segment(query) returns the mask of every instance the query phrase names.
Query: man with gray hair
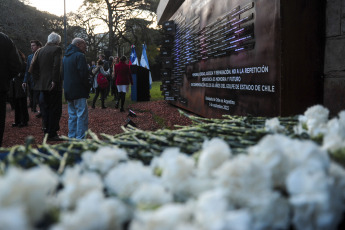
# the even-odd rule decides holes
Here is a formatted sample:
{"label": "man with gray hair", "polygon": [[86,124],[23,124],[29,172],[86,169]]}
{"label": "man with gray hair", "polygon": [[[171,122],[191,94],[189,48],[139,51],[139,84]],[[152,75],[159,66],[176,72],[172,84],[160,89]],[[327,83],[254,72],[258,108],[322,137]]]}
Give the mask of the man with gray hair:
{"label": "man with gray hair", "polygon": [[72,42],[68,47],[65,53],[63,60],[63,68],[64,90],[65,99],[68,101],[68,112],[69,116],[68,123],[69,130],[68,135],[69,138],[84,139],[88,128],[88,108],[87,99],[89,96],[89,90],[91,86],[89,79],[89,72],[87,63],[85,55],[87,46],[85,41],[80,38],[74,38]]}
{"label": "man with gray hair", "polygon": [[61,36],[56,33],[52,32],[48,37],[46,45],[35,53],[29,71],[33,76],[35,86],[35,90],[40,91],[43,96],[42,111],[42,117],[46,127],[45,132],[48,136],[48,141],[57,141],[61,140],[57,134],[57,132],[60,128],[59,124],[62,112],[62,83],[61,72],[62,50],[59,45],[61,41]]}

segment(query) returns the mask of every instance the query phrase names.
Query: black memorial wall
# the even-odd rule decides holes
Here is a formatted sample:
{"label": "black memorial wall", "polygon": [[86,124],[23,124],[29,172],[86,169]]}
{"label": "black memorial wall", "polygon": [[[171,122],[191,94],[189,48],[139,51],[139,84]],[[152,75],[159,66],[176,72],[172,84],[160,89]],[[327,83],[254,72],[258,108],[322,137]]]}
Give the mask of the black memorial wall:
{"label": "black memorial wall", "polygon": [[206,117],[219,117],[223,114],[266,116],[290,115],[302,112],[309,106],[320,102],[322,87],[321,76],[322,72],[320,60],[312,57],[316,55],[322,55],[322,44],[318,19],[320,6],[317,2],[292,0],[186,0],[170,19],[162,25],[165,32],[161,50],[162,68],[161,72],[162,80],[161,89],[165,99],[171,103]]}

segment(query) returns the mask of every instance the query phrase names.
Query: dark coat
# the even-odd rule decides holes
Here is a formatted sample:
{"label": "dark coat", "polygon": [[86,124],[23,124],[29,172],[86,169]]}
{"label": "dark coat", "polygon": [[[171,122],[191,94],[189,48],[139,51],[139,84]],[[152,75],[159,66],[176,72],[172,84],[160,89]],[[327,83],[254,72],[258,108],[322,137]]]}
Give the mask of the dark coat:
{"label": "dark coat", "polygon": [[35,65],[34,69],[38,69],[39,75],[33,75],[35,85],[34,89],[41,91],[46,91],[50,90],[51,83],[54,82],[55,84],[55,90],[62,90],[61,64],[62,56],[62,50],[60,46],[51,43],[47,43],[44,47],[36,51],[38,54],[37,59],[32,61],[32,65]]}
{"label": "dark coat", "polygon": [[88,98],[89,94],[90,87],[91,87],[89,79],[89,72],[88,67],[84,53],[82,53],[78,47],[72,44],[67,48],[63,61],[63,70],[64,88],[65,100],[73,100],[83,98]]}
{"label": "dark coat", "polygon": [[21,65],[21,61],[18,54],[17,50],[12,40],[6,35],[0,32],[0,82],[1,80],[0,87],[0,92],[7,92],[9,89],[10,82],[13,77],[17,75],[20,71]]}
{"label": "dark coat", "polygon": [[129,65],[128,66],[125,62],[121,62],[121,60],[119,63],[115,65],[114,69],[116,82],[116,85],[129,85],[130,82],[133,86],[133,82]]}
{"label": "dark coat", "polygon": [[25,68],[26,64],[24,60],[23,61],[22,68],[19,74],[12,78],[10,86],[9,96],[12,98],[22,98],[27,97],[26,91],[22,88],[23,80],[24,82]]}

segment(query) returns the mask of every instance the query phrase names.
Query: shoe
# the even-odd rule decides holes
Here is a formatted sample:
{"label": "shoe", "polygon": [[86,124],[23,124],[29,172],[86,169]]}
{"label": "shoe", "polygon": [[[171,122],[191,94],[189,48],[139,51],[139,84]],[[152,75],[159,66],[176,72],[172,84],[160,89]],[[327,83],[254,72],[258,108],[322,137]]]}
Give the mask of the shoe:
{"label": "shoe", "polygon": [[102,109],[106,109],[108,107],[104,106],[103,105]]}
{"label": "shoe", "polygon": [[115,109],[118,109],[119,107],[119,103],[116,103],[115,105]]}
{"label": "shoe", "polygon": [[35,115],[37,119],[38,118],[41,118],[42,116],[42,115],[39,111],[39,113]]}
{"label": "shoe", "polygon": [[121,107],[120,112],[125,112],[124,108],[122,108]]}
{"label": "shoe", "polygon": [[17,123],[12,123],[12,127],[16,127],[20,125]]}
{"label": "shoe", "polygon": [[25,123],[20,123],[19,122],[18,127],[22,128],[20,127],[24,127],[28,126],[28,123],[27,122]]}
{"label": "shoe", "polygon": [[92,109],[95,109],[95,105],[92,105]]}
{"label": "shoe", "polygon": [[48,141],[63,141],[63,139],[61,139],[57,134],[56,136],[50,137],[48,137]]}

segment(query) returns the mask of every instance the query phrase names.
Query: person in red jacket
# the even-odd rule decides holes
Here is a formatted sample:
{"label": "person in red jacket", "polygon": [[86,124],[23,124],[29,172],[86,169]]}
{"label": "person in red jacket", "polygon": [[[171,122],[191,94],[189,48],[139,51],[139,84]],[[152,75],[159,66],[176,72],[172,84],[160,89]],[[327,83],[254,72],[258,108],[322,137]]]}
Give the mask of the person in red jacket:
{"label": "person in red jacket", "polygon": [[126,64],[126,60],[127,60],[126,56],[122,56],[119,63],[115,65],[114,70],[114,81],[117,87],[119,96],[119,99],[115,106],[116,110],[119,106],[119,104],[121,100],[121,105],[120,112],[124,112],[124,105],[126,94],[129,88],[129,84],[133,84],[130,68],[128,64]]}

